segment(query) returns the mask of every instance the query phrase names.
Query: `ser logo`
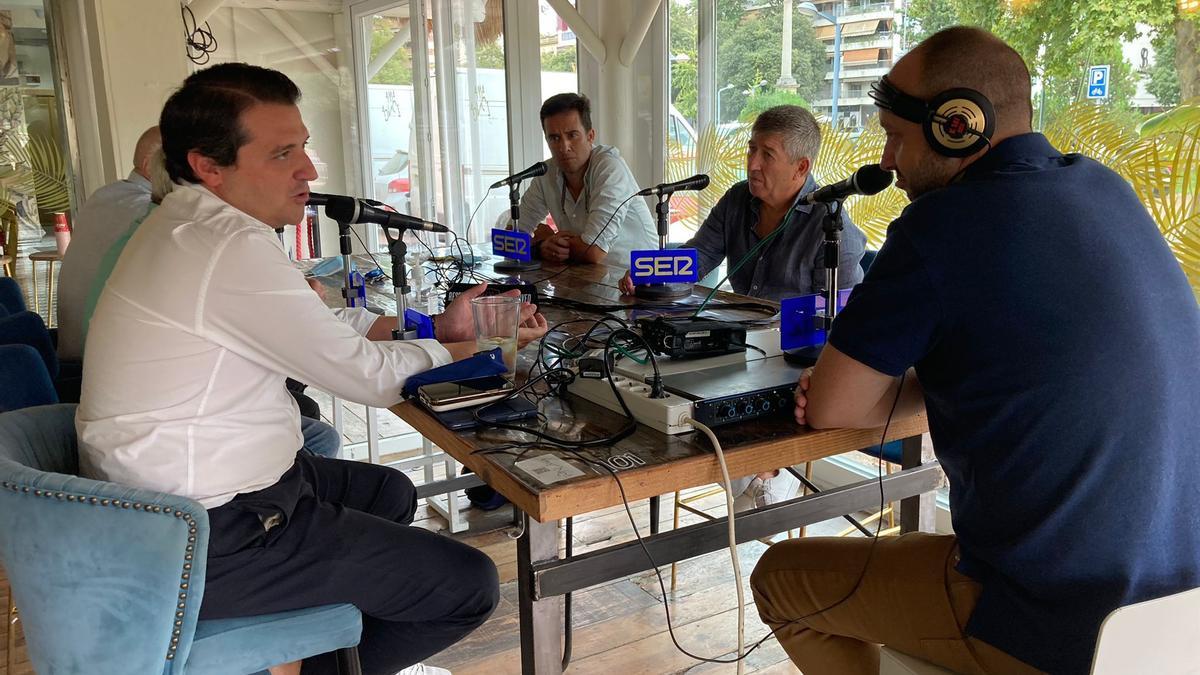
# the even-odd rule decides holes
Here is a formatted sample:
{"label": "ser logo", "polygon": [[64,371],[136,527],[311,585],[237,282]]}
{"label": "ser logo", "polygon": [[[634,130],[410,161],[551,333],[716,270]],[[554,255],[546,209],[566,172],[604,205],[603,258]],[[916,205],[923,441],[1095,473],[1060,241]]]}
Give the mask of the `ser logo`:
{"label": "ser logo", "polygon": [[532,249],[531,235],[523,232],[500,229],[492,229],[492,251],[495,255],[524,262],[530,262]]}
{"label": "ser logo", "polygon": [[654,283],[694,283],[699,278],[698,255],[695,249],[656,250],[631,251],[630,277],[634,284],[639,285]]}

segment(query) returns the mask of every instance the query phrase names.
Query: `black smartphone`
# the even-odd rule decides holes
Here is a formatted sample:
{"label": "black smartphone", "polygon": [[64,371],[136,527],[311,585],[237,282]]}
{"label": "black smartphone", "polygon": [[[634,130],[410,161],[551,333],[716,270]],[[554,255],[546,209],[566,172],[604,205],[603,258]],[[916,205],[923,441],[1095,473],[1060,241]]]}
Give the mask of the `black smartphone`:
{"label": "black smartphone", "polygon": [[434,416],[447,428],[453,430],[461,430],[474,428],[479,425],[474,416],[474,411],[478,409],[480,418],[486,421],[509,423],[537,417],[537,406],[520,396],[513,398],[475,408],[458,409],[445,412],[433,412]]}

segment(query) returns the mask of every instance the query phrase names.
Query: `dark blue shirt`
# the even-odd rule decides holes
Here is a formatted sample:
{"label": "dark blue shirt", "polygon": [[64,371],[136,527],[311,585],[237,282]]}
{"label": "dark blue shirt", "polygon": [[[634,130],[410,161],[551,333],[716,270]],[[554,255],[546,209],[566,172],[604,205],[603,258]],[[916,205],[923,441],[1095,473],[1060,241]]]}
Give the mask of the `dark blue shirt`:
{"label": "dark blue shirt", "polygon": [[[823,222],[825,209],[808,204],[796,204],[788,220],[787,229],[776,236],[730,276],[730,284],[736,293],[775,300],[825,291],[825,268],[822,244],[824,237]],[[701,279],[718,266],[726,258],[731,268],[762,240],[755,232],[762,202],[751,194],[747,182],[743,181],[734,185],[723,195],[691,240],[682,246],[698,250]],[[851,288],[863,278],[859,263],[864,251],[866,238],[843,210],[840,215],[843,227],[839,255],[838,288]],[[816,189],[817,185],[810,174],[796,201]]]}
{"label": "dark blue shirt", "polygon": [[966,632],[1051,673],[1087,673],[1101,620],[1116,607],[1200,586],[1200,309],[1179,265],[1127,181],[1083,155],[1061,155],[1038,133],[1004,140],[971,166],[961,181],[918,197],[891,225],[883,248],[832,329],[831,345],[883,374],[898,375],[914,364],[924,392],[934,450],[949,478],[951,512],[962,555],[959,570],[982,583],[982,593]]}

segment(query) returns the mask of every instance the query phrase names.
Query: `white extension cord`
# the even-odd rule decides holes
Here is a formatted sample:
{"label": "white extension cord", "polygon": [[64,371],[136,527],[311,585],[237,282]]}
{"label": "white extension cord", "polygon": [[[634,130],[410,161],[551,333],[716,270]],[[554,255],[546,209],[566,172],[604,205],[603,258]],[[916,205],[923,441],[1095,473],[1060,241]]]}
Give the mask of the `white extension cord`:
{"label": "white extension cord", "polygon": [[742,577],[737,547],[735,527],[734,497],[731,491],[731,482],[724,456],[722,447],[713,431],[707,425],[685,417],[680,424],[690,425],[707,436],[715,452],[721,472],[727,505],[728,541],[736,587],[738,608],[738,630],[737,643],[738,649],[737,674],[742,675],[743,669],[745,608]]}

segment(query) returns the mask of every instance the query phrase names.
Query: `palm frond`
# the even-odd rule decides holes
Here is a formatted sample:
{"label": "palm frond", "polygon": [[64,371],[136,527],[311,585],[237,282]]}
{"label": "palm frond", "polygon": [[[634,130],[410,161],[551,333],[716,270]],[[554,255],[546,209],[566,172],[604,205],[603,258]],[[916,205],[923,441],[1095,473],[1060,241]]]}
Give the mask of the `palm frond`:
{"label": "palm frond", "polygon": [[14,163],[18,172],[26,173],[27,185],[32,185],[32,192],[37,195],[39,209],[49,211],[64,211],[70,209],[70,199],[67,184],[66,166],[65,161],[54,139],[43,133],[34,133],[26,136],[11,133],[4,138],[3,151]]}

